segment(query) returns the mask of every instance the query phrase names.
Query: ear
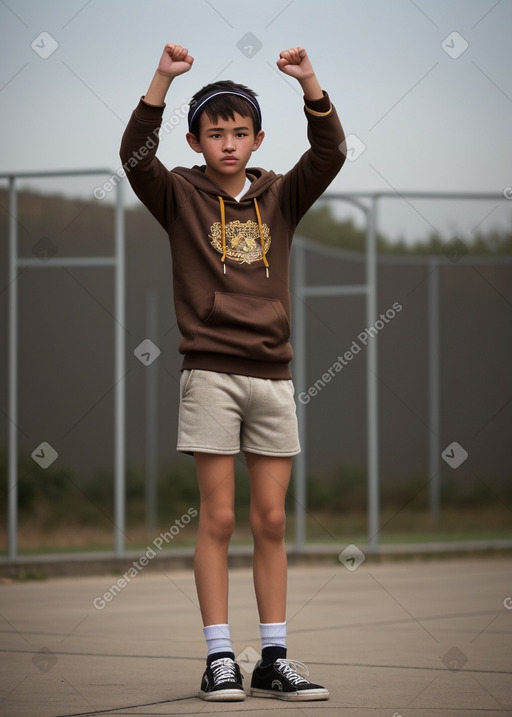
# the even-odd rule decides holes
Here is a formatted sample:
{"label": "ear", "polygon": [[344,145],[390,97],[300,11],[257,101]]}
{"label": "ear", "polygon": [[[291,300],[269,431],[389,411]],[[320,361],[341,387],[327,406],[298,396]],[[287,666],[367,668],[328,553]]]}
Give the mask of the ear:
{"label": "ear", "polygon": [[252,151],[256,151],[261,145],[265,136],[264,130],[260,130],[255,137],[254,143],[252,149]]}
{"label": "ear", "polygon": [[193,150],[198,153],[202,153],[202,151],[200,143],[196,136],[193,133],[189,132],[186,134],[186,138],[188,143]]}

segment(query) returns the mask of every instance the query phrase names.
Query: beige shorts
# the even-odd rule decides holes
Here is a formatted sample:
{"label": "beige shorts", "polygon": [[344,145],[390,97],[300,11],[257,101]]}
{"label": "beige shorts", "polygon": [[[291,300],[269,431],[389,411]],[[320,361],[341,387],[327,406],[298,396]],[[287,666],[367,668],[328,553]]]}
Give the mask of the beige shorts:
{"label": "beige shorts", "polygon": [[300,453],[293,381],[289,380],[272,380],[197,369],[183,370],[180,383],[180,400],[177,451],[190,454],[197,452],[220,454],[235,454],[241,451],[271,456],[292,456]]}

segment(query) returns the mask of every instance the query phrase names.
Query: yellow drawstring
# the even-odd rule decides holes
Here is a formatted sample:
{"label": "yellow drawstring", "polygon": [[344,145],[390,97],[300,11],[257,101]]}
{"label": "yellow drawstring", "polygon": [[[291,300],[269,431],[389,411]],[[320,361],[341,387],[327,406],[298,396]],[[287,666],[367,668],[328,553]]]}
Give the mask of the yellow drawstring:
{"label": "yellow drawstring", "polygon": [[262,254],[262,258],[265,266],[266,278],[269,278],[269,264],[266,255],[265,251],[263,231],[261,217],[256,197],[254,201],[255,210],[257,218],[259,233]]}
{"label": "yellow drawstring", "polygon": [[[227,250],[226,245],[226,234],[225,211],[224,201],[222,196],[218,195],[219,205],[220,203],[221,227],[221,235],[222,251],[221,262],[223,263],[224,273],[226,275],[226,267],[225,263]],[[256,198],[254,198],[254,203],[258,226],[262,256],[265,268],[266,278],[269,278],[269,264],[266,255],[265,250],[263,230],[260,212]]]}
{"label": "yellow drawstring", "polygon": [[221,231],[222,252],[221,262],[223,263],[224,273],[226,275],[226,268],[225,264],[226,254],[226,246],[225,223],[225,210],[223,198],[219,195],[218,197],[220,205],[221,223]]}

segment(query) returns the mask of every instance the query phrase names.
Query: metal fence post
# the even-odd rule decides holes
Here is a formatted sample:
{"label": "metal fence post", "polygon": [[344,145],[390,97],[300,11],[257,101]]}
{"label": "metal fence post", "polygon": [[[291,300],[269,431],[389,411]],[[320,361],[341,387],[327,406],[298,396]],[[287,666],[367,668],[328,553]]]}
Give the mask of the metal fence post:
{"label": "metal fence post", "polygon": [[[146,465],[145,488],[146,512],[146,531],[149,539],[153,538],[156,533],[157,525],[157,495],[158,473],[158,360],[145,368],[146,378]],[[146,337],[157,343],[158,337],[158,295],[154,289],[150,289],[146,296]]]}
{"label": "metal fence post", "polygon": [[[292,274],[292,289],[293,305],[292,310],[294,354],[293,369],[297,397],[306,390],[306,320],[304,286],[305,282],[305,248],[300,240],[296,239],[293,244],[292,259],[293,263]],[[294,460],[295,512],[295,548],[298,552],[304,548],[306,541],[306,532],[307,470],[307,452],[306,407],[299,399],[297,403],[297,413],[301,451]]]}
{"label": "metal fence post", "polygon": [[9,328],[8,393],[9,397],[8,432],[8,558],[14,560],[17,556],[17,535],[18,517],[17,513],[18,497],[18,438],[17,433],[18,414],[17,399],[18,377],[17,367],[18,335],[17,327],[18,321],[18,302],[17,269],[18,250],[17,241],[17,200],[15,179],[12,175],[9,179]]}
{"label": "metal fence post", "polygon": [[[378,441],[379,437],[378,420],[378,339],[376,335],[368,341],[367,354],[367,412],[368,490],[368,551],[378,552],[380,527],[379,502],[379,452]],[[377,210],[378,196],[374,195],[371,201],[371,209],[368,219],[366,243],[366,279],[367,293],[366,312],[367,328],[374,326],[377,319]]]}
{"label": "metal fence post", "polygon": [[115,444],[114,523],[114,540],[116,556],[123,556],[125,547],[125,509],[126,499],[125,492],[126,477],[125,432],[125,272],[124,212],[122,188],[124,183],[118,182],[116,189],[115,230],[115,315],[116,319],[115,336]]}
{"label": "metal fence post", "polygon": [[439,266],[437,258],[430,258],[428,265],[428,390],[429,414],[429,428],[428,443],[429,447],[428,466],[429,492],[429,504],[431,519],[434,524],[438,524],[440,513],[440,425],[440,389],[439,344],[440,340],[439,333]]}

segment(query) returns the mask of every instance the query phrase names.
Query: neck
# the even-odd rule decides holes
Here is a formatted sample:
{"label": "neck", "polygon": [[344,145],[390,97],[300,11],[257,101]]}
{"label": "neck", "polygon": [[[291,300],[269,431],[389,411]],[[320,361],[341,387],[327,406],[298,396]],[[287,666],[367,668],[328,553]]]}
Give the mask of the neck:
{"label": "neck", "polygon": [[245,184],[246,178],[245,167],[244,170],[232,176],[227,176],[219,174],[213,171],[208,166],[205,171],[206,176],[208,176],[230,196],[235,197],[241,192]]}

